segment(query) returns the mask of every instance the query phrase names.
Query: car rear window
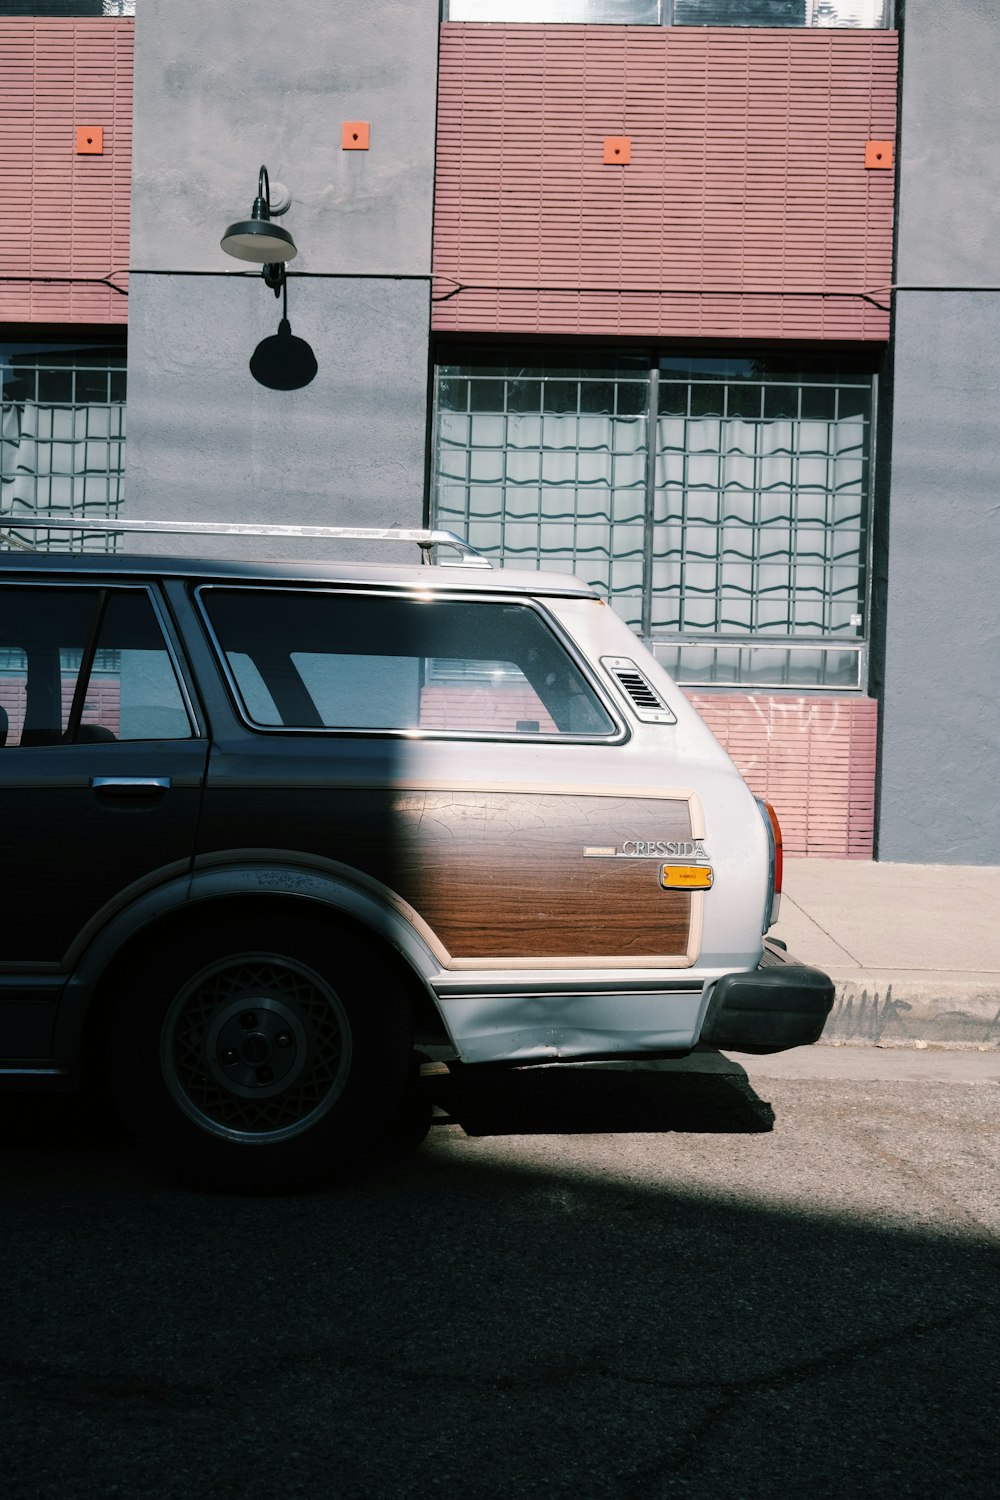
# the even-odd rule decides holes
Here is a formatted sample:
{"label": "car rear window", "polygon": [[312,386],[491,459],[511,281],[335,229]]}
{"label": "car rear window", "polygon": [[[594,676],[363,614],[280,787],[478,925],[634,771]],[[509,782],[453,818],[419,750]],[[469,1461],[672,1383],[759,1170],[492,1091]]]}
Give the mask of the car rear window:
{"label": "car rear window", "polygon": [[245,717],[258,728],[536,737],[559,736],[610,738],[620,731],[595,691],[540,611],[522,602],[443,599],[432,596],[392,596],[312,590],[203,587],[198,594]]}

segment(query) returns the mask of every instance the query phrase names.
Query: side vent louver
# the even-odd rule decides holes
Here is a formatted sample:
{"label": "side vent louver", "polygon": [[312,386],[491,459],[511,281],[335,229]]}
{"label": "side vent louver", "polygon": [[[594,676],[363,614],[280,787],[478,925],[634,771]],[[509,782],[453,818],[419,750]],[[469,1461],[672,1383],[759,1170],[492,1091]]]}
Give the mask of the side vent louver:
{"label": "side vent louver", "polygon": [[602,658],[602,664],[631,703],[637,718],[642,722],[667,724],[676,723],[676,716],[634,662],[627,658]]}

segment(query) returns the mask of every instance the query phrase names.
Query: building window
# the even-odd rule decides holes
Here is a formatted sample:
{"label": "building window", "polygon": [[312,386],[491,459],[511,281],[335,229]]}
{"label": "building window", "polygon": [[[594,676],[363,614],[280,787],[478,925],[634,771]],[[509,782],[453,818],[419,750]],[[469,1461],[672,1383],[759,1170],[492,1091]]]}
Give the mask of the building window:
{"label": "building window", "polygon": [[63,550],[105,550],[114,545],[113,534],[23,529],[10,525],[20,517],[37,516],[114,518],[119,512],[123,497],[126,358],[124,349],[106,345],[32,342],[0,343],[0,519],[0,543]]}
{"label": "building window", "polygon": [[437,372],[434,524],[457,531],[483,551],[514,565],[574,572],[599,589],[679,680],[693,684],[858,689],[864,686],[874,374],[870,361],[807,364],[782,355],[689,358],[669,355],[580,363],[441,363]]}
{"label": "building window", "polygon": [[892,0],[444,0],[445,19],[455,22],[612,24],[649,25],[863,28],[883,28],[892,24]]}

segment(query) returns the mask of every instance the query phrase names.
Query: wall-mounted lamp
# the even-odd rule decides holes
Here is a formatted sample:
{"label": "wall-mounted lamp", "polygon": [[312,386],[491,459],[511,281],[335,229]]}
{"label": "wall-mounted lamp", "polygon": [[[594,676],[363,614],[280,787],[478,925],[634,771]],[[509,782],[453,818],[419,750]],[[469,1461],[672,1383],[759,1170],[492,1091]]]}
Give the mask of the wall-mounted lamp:
{"label": "wall-mounted lamp", "polygon": [[[262,165],[259,173],[258,192],[248,220],[229,225],[220,243],[225,252],[239,259],[262,265],[262,275],[265,282],[279,297],[285,280],[285,264],[297,255],[297,248],[289,231],[271,222],[270,184],[266,167]],[[275,208],[273,212],[284,212],[283,208]]]}

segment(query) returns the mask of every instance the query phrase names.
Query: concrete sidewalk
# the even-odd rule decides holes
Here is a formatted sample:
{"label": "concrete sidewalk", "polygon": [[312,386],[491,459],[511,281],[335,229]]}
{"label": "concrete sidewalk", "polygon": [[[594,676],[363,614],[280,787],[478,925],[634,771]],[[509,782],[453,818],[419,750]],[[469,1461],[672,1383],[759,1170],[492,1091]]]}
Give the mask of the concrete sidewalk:
{"label": "concrete sidewalk", "polygon": [[795,859],[786,861],[780,920],[770,934],[783,940],[796,958],[825,970],[837,984],[837,998],[823,1040],[884,1045],[957,1045],[1000,1048],[1000,868]]}

